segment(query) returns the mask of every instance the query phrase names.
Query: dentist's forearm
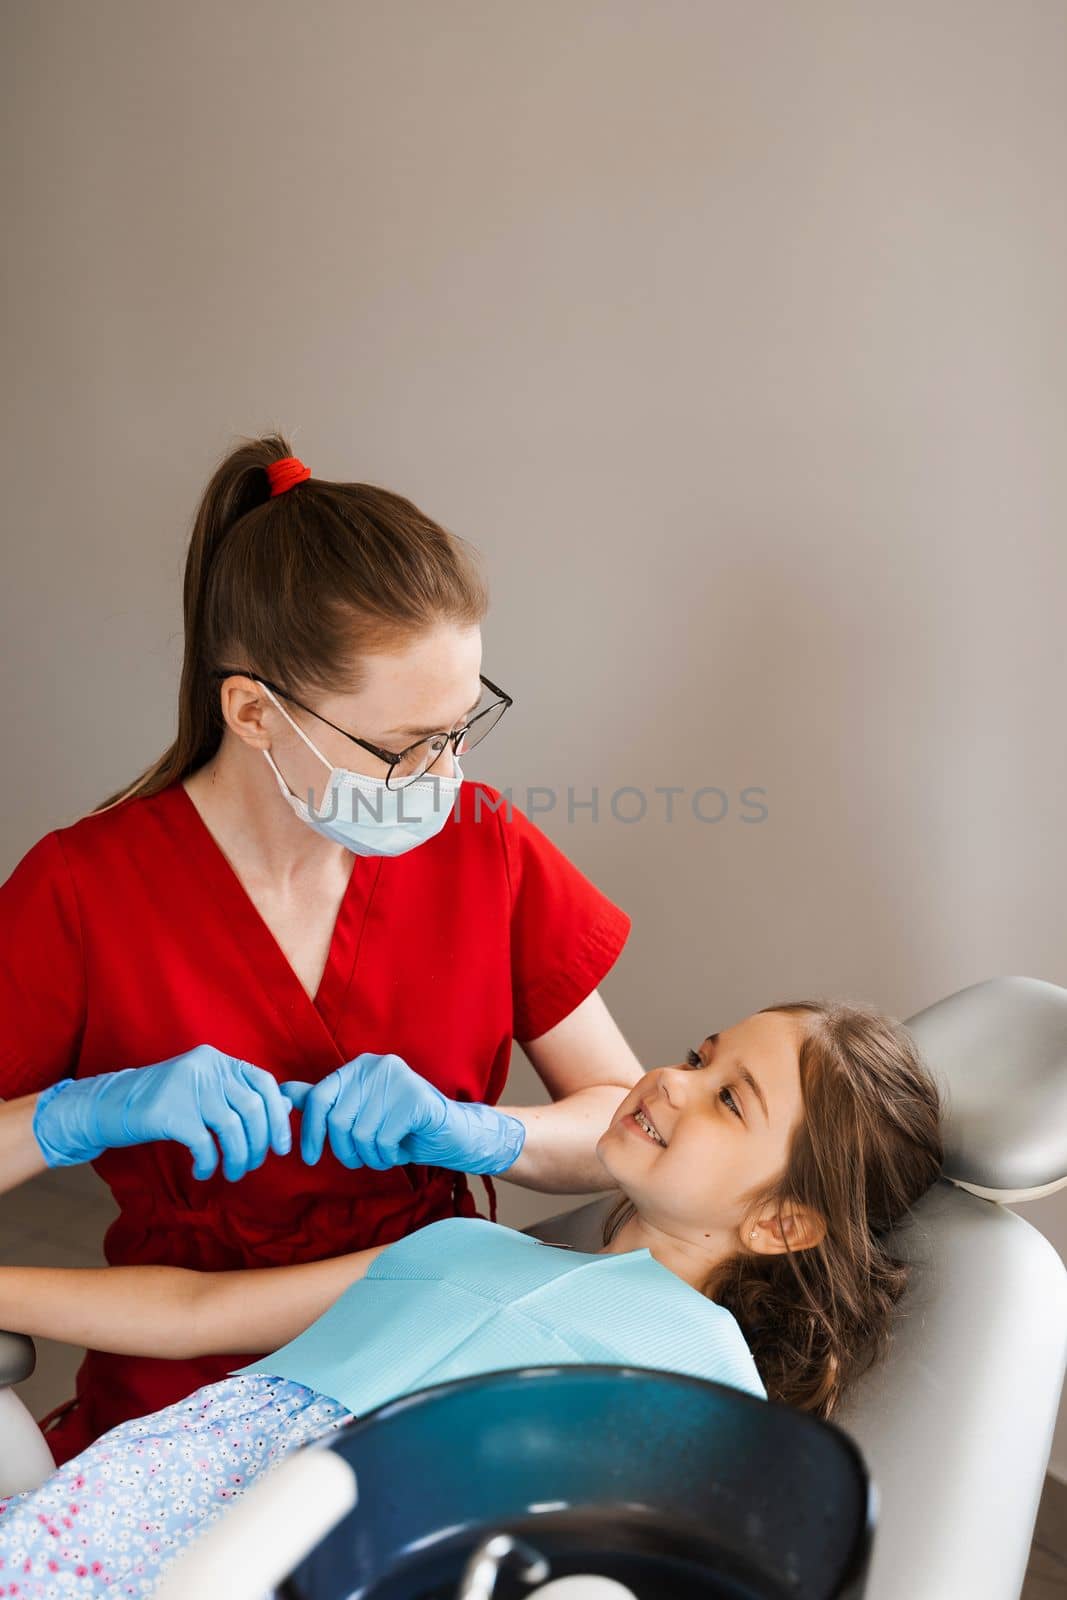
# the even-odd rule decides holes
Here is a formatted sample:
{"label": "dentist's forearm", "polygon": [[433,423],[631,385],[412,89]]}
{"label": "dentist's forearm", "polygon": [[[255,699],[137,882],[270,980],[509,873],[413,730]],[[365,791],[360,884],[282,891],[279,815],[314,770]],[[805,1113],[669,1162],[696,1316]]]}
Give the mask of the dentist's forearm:
{"label": "dentist's forearm", "polygon": [[595,1146],[615,1112],[631,1090],[618,1085],[605,1084],[582,1089],[549,1104],[526,1107],[498,1105],[495,1109],[521,1121],[527,1130],[523,1147],[514,1163],[496,1176],[524,1187],[548,1193],[573,1193],[602,1192],[616,1185],[596,1155]]}

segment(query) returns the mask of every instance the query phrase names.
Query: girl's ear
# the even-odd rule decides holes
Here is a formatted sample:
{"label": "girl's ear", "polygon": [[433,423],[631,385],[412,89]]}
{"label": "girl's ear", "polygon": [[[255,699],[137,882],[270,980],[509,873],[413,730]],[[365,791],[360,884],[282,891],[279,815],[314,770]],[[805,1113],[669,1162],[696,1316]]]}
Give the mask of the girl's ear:
{"label": "girl's ear", "polygon": [[776,1216],[768,1220],[764,1227],[765,1237],[763,1243],[764,1250],[775,1252],[784,1252],[787,1246],[792,1250],[812,1248],[822,1242],[827,1230],[825,1220],[818,1212],[811,1208],[794,1204],[784,1210],[781,1223]]}

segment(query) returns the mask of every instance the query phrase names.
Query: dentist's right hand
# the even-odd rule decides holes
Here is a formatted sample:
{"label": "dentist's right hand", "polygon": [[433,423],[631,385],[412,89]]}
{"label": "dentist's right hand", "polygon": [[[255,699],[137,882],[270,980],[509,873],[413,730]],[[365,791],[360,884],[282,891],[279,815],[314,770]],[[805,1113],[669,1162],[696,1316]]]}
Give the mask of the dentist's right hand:
{"label": "dentist's right hand", "polygon": [[267,1071],[203,1044],[164,1062],[77,1079],[65,1079],[41,1092],[33,1115],[33,1130],[48,1167],[71,1165],[96,1159],[105,1150],[169,1139],[186,1145],[194,1159],[193,1176],[202,1180],[211,1177],[218,1165],[217,1136],[225,1178],[234,1182],[262,1164],[269,1148],[281,1156],[291,1149],[290,1115],[293,1103]]}

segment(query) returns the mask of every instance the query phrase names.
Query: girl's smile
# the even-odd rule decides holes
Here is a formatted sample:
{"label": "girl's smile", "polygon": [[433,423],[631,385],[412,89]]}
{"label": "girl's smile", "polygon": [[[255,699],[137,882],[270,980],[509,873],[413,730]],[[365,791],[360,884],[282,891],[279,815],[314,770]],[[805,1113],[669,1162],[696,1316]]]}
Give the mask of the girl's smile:
{"label": "girl's smile", "polygon": [[629,1128],[640,1133],[648,1140],[661,1146],[665,1146],[667,1142],[649,1116],[644,1101],[635,1110],[622,1119],[624,1124]]}

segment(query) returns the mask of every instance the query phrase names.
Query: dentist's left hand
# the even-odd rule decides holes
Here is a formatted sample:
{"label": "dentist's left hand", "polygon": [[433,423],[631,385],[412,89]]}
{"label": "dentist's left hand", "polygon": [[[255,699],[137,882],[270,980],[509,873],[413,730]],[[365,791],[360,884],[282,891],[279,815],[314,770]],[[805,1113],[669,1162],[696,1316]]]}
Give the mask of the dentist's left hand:
{"label": "dentist's left hand", "polygon": [[434,1165],[473,1174],[503,1172],[518,1158],[527,1131],[520,1120],[485,1104],[460,1102],[448,1098],[396,1055],[377,1055],[366,1051],[313,1086],[299,1081],[283,1083],[282,1090],[302,1112],[301,1155],[307,1165],[318,1163],[327,1135],[335,1157],[349,1169],[365,1165],[378,1171],[408,1163]]}

